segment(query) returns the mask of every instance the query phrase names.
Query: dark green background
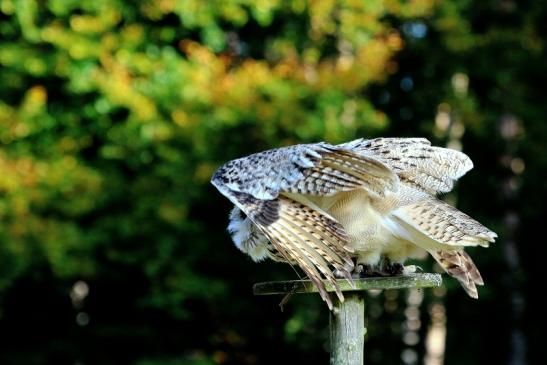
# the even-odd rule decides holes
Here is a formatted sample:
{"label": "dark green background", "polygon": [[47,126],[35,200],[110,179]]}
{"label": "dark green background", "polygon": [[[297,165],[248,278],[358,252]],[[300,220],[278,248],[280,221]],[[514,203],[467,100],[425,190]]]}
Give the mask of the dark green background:
{"label": "dark green background", "polygon": [[[431,303],[443,303],[447,316],[446,364],[540,364],[544,355],[544,295],[545,220],[547,149],[546,57],[547,7],[544,2],[503,0],[481,1],[275,1],[73,0],[25,1],[0,0],[0,364],[236,364],[327,363],[327,309],[318,296],[296,296],[280,313],[277,298],[252,297],[253,282],[297,277],[290,267],[272,263],[254,264],[234,247],[225,231],[230,204],[207,182],[215,168],[227,160],[272,147],[321,140],[336,143],[360,137],[393,136],[424,136],[437,145],[462,146],[476,166],[447,198],[499,234],[499,240],[488,249],[470,250],[486,282],[478,301],[469,299],[453,279],[445,277],[446,295],[435,296],[427,289],[421,308],[420,342],[412,347],[422,359]],[[405,292],[368,298],[368,309],[377,308],[367,330],[366,363],[401,364]],[[70,300],[75,282],[84,280],[90,292],[83,300]],[[387,301],[396,302],[395,311],[384,311]]]}

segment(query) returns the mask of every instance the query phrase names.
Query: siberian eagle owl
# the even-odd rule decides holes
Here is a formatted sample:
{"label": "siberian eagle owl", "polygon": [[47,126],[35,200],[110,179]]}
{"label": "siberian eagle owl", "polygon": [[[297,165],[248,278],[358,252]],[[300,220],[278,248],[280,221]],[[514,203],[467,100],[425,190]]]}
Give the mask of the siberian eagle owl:
{"label": "siberian eagle owl", "polygon": [[346,277],[349,281],[356,272],[366,275],[402,273],[404,260],[428,251],[446,272],[457,279],[472,298],[478,298],[476,285],[484,285],[480,273],[464,249],[469,246],[487,247],[498,235],[467,215],[437,198],[436,194],[449,192],[453,187],[454,182],[474,166],[465,154],[454,150],[432,146],[428,140],[421,138],[379,138],[370,140],[360,139],[338,145],[325,143],[303,144],[269,150],[231,161],[220,167],[212,177],[211,183],[235,205],[231,213],[228,229],[236,246],[257,261],[269,258],[299,266],[319,290],[321,296],[332,309],[332,302],[324,286],[324,280],[332,283],[339,298],[344,300],[336,281],[337,277]]}

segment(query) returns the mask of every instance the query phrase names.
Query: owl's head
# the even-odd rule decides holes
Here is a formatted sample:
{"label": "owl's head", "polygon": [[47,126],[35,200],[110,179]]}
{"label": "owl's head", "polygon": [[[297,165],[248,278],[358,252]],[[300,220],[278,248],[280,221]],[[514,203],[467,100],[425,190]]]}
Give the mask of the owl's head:
{"label": "owl's head", "polygon": [[227,229],[231,236],[234,243],[239,250],[248,255],[256,262],[262,261],[269,256],[268,241],[266,237],[250,219],[245,215],[246,214],[235,205],[229,216],[229,224]]}

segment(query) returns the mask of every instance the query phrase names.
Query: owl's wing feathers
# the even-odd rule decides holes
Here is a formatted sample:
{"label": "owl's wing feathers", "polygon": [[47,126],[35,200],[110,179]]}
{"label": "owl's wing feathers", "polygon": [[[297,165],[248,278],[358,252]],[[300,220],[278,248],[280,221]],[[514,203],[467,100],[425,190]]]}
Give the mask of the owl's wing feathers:
{"label": "owl's wing feathers", "polygon": [[342,273],[351,281],[350,271],[354,267],[348,251],[344,249],[348,239],[345,231],[341,225],[331,218],[303,204],[282,195],[275,199],[269,200],[258,199],[249,194],[241,193],[234,193],[234,197],[248,216],[268,238],[280,254],[289,262],[295,262],[318,288],[322,297],[332,309],[332,303],[322,280],[325,279],[333,285],[339,298],[343,300],[342,294],[338,287],[330,265]]}
{"label": "owl's wing feathers", "polygon": [[[371,140],[359,139],[340,146],[355,152],[376,158],[395,171],[403,184],[402,189],[410,185],[428,193],[447,192],[452,189],[454,181],[462,176],[473,167],[471,160],[461,152],[447,148],[433,147],[427,139],[421,138],[379,138]],[[417,203],[406,205],[394,211],[392,215],[414,235],[423,235],[441,245],[456,246],[481,246],[488,247],[489,243],[494,241],[497,235],[481,224],[457,209],[431,196],[426,195]],[[419,242],[418,236],[413,238]]]}
{"label": "owl's wing feathers", "polygon": [[324,300],[332,307],[332,303],[323,284],[323,278],[332,284],[341,300],[342,296],[329,265],[333,267],[351,281],[350,272],[353,266],[347,247],[348,238],[344,228],[332,217],[303,200],[291,198],[281,194],[296,195],[304,194],[319,195],[328,195],[360,188],[367,190],[371,194],[384,195],[387,190],[397,190],[398,178],[393,171],[373,157],[361,155],[343,148],[323,143],[306,145],[299,145],[267,151],[229,162],[220,168],[213,176],[212,183],[253,221],[270,240],[277,250],[290,262],[296,262],[314,283],[318,288]]}
{"label": "owl's wing feathers", "polygon": [[376,158],[359,154],[341,147],[333,146],[325,143],[306,144],[280,148],[262,152],[228,162],[219,169],[212,178],[212,183],[220,189],[247,193],[259,199],[274,199],[282,192],[318,195],[332,195],[338,192],[362,188],[366,189],[373,194],[383,195],[386,190],[396,190],[398,182],[398,177],[390,168]]}
{"label": "owl's wing feathers", "polygon": [[402,182],[432,194],[448,192],[452,190],[455,181],[461,177],[473,167],[472,161],[464,153],[451,149],[431,146],[430,142],[423,138],[378,138],[370,140],[360,139],[346,143],[340,146],[361,154],[374,157],[388,166],[396,172]]}
{"label": "owl's wing feathers", "polygon": [[[323,277],[335,286],[337,296],[343,301],[343,295],[336,285],[336,280],[328,264],[345,271],[353,265],[347,254],[336,248],[345,242],[338,236],[336,222],[324,222],[325,218],[305,206],[297,204],[289,199],[284,197],[278,198],[280,205],[280,219],[269,226],[262,227],[275,246],[280,248],[290,258],[297,262],[300,267],[319,289],[321,295],[331,308],[332,303],[321,281]],[[331,237],[331,241],[339,241],[339,245],[331,245],[319,235],[315,224],[321,224],[328,227],[326,230]]]}
{"label": "owl's wing feathers", "polygon": [[396,191],[399,180],[396,174],[388,167],[377,159],[371,156],[360,155],[354,152],[344,149],[332,147],[329,152],[325,153],[315,166],[309,170],[304,171],[304,179],[300,181],[294,186],[289,188],[287,192],[300,193],[304,193],[316,195],[332,195],[339,192],[353,190],[357,188],[363,188],[374,194],[384,196],[386,191]]}
{"label": "owl's wing feathers", "polygon": [[446,203],[433,197],[419,202],[401,207],[391,213],[391,214],[413,242],[422,247],[429,250],[443,249],[443,247],[449,249],[456,249],[467,246],[477,246],[488,247],[491,241],[492,243],[498,235],[493,232],[469,216]]}

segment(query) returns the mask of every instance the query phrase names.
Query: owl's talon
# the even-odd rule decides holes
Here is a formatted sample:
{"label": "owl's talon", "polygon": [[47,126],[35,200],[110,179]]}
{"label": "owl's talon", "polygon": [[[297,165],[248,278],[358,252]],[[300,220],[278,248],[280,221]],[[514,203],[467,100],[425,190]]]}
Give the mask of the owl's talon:
{"label": "owl's talon", "polygon": [[386,269],[387,273],[391,276],[399,276],[403,274],[404,272],[404,265],[400,263],[392,263],[386,267]]}
{"label": "owl's talon", "polygon": [[417,273],[423,273],[424,271],[420,266],[414,265],[407,265],[409,266],[405,266],[403,271],[403,275],[409,275]]}
{"label": "owl's talon", "polygon": [[343,272],[337,269],[336,268],[333,272],[334,277],[337,279],[342,279],[346,278],[346,277]]}
{"label": "owl's talon", "polygon": [[354,267],[352,272],[351,273],[352,278],[357,279],[359,279],[361,276],[361,274],[363,271],[364,270],[363,265],[359,264],[356,264]]}
{"label": "owl's talon", "polygon": [[384,276],[398,276],[403,275],[405,268],[403,264],[398,262],[392,262],[389,258],[385,257],[383,260],[381,267],[381,272],[382,272]]}
{"label": "owl's talon", "polygon": [[360,278],[374,277],[383,276],[387,276],[382,271],[378,270],[375,266],[371,265],[363,264],[365,265],[359,265],[363,268],[359,275]]}

